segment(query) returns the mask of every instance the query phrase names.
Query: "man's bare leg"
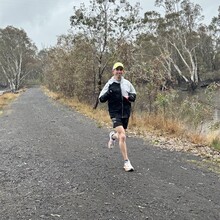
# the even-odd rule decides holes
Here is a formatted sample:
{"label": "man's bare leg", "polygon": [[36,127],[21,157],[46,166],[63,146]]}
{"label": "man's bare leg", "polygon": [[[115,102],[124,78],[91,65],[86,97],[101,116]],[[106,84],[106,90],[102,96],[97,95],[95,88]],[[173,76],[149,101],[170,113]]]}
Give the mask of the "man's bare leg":
{"label": "man's bare leg", "polygon": [[128,160],[127,148],[126,141],[126,137],[125,128],[124,130],[123,126],[119,126],[115,128],[116,132],[117,132],[113,137],[114,139],[114,137],[118,139],[119,143],[120,151],[121,149],[122,156],[124,160]]}

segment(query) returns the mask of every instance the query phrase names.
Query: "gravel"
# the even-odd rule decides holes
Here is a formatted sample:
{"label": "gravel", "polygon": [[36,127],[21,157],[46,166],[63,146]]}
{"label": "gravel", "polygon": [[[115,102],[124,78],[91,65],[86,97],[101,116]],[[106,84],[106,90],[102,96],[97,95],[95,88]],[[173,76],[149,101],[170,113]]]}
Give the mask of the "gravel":
{"label": "gravel", "polygon": [[99,127],[96,122],[50,99],[38,88],[30,88],[14,101],[0,118],[0,220],[6,220],[30,219],[35,220],[46,219],[81,220],[96,219],[106,220],[115,219],[119,220],[128,219],[183,220],[181,219],[209,220],[220,219],[220,183],[218,174],[197,166],[197,162],[201,161],[201,158],[188,153],[167,150],[155,147],[149,142],[137,137],[128,137],[127,142],[131,162],[135,169],[135,172],[124,172],[122,159],[118,146],[111,150],[106,147],[109,129]]}

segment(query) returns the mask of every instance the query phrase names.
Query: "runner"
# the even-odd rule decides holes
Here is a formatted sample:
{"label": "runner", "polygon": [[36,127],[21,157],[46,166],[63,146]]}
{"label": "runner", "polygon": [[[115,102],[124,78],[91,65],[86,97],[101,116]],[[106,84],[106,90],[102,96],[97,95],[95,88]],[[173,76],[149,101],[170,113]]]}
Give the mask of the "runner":
{"label": "runner", "polygon": [[134,102],[136,98],[136,92],[133,85],[121,75],[124,73],[124,65],[120,62],[116,62],[113,66],[112,72],[113,74],[112,78],[107,82],[100,93],[99,98],[100,102],[104,102],[108,101],[108,106],[109,114],[113,124],[114,131],[110,131],[109,138],[108,147],[110,148],[114,147],[116,139],[118,139],[120,148],[124,161],[124,167],[125,171],[133,171],[134,169],[130,162],[128,156],[126,140],[126,130],[128,126],[129,119],[131,110],[131,102]]}

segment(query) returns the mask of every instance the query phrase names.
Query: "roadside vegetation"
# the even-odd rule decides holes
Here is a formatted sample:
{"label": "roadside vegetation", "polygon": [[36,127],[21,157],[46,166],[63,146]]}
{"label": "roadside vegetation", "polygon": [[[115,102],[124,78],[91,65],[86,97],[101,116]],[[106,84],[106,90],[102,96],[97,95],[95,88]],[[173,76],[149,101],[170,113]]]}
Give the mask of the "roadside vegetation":
{"label": "roadside vegetation", "polygon": [[[178,118],[168,119],[163,116],[163,114],[150,114],[142,112],[141,114],[137,114],[134,111],[130,119],[128,133],[145,139],[153,144],[160,147],[184,151],[190,151],[206,158],[213,159],[219,163],[218,153],[220,144],[220,140],[218,136],[211,132],[207,134],[203,135],[194,129],[189,129],[188,124],[184,123],[183,119]],[[53,99],[58,101],[63,104],[68,106],[90,118],[95,120],[99,127],[107,127],[111,128],[111,121],[109,117],[106,105],[102,106],[98,106],[95,110],[91,105],[85,103],[79,102],[79,99],[67,97],[61,93],[53,92],[44,87],[44,91],[47,95]],[[192,114],[190,117],[192,121],[196,116]],[[207,114],[206,110],[203,114]]]}
{"label": "roadside vegetation", "polygon": [[10,93],[6,93],[2,95],[0,95],[0,116],[3,112],[3,109],[11,102],[16,99],[19,95],[20,94]]}
{"label": "roadside vegetation", "polygon": [[[104,84],[111,76],[112,64],[116,61],[121,61],[125,64],[126,77],[130,80],[137,90],[137,99],[133,107],[133,113],[130,124],[136,134],[142,135],[147,131],[162,136],[166,136],[189,140],[198,146],[207,145],[217,150],[220,143],[217,131],[219,127],[213,126],[209,133],[203,134],[202,129],[206,121],[212,120],[212,98],[214,93],[219,90],[220,55],[219,38],[219,25],[220,15],[213,18],[209,26],[202,23],[202,10],[200,6],[189,1],[156,0],[155,5],[165,10],[165,15],[151,11],[145,13],[144,17],[140,17],[140,8],[138,4],[131,6],[128,1],[104,1],[94,1],[88,8],[83,5],[74,8],[73,14],[70,18],[71,27],[75,30],[67,35],[60,36],[57,46],[43,52],[44,63],[43,80],[44,84],[49,90],[62,95],[66,100],[89,116],[100,118],[100,123],[109,121],[106,107],[98,105],[98,95]],[[194,91],[206,88],[204,94],[206,101],[202,103]],[[189,97],[185,97],[179,102],[178,91],[188,91]],[[73,104],[69,99],[77,101]]]}
{"label": "roadside vegetation", "polygon": [[[220,149],[219,130],[219,121],[209,125],[209,131],[205,133],[202,131],[206,122],[212,121],[213,101],[213,94],[219,90],[220,74],[220,7],[216,10],[216,14],[211,20],[210,24],[204,24],[201,6],[189,0],[155,0],[155,5],[160,10],[141,12],[139,4],[129,0],[92,0],[89,5],[82,4],[78,7],[73,7],[72,14],[69,19],[71,28],[68,33],[58,37],[55,46],[38,51],[35,45],[28,37],[24,30],[9,26],[0,30],[0,86],[7,86],[13,91],[35,83],[43,85],[58,99],[74,107],[89,117],[96,119],[101,127],[103,123],[109,123],[109,118],[106,109],[106,105],[99,105],[98,96],[105,83],[112,75],[112,64],[119,61],[125,65],[125,76],[134,86],[137,92],[137,99],[133,106],[133,110],[130,125],[134,134],[146,136],[156,136],[153,140],[155,144],[168,136],[176,140],[183,139],[189,141],[197,147],[206,145],[215,150]],[[204,90],[205,101],[200,99],[195,93],[199,90]],[[181,98],[180,91],[184,91],[187,95]],[[186,143],[182,150],[189,150]],[[165,145],[170,141],[166,141],[161,145]]]}

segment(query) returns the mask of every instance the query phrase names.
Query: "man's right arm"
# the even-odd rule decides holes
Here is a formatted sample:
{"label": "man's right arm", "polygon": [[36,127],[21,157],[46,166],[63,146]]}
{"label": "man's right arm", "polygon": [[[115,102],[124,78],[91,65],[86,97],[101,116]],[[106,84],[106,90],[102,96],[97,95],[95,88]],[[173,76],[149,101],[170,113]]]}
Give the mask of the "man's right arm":
{"label": "man's right arm", "polygon": [[109,89],[109,85],[107,82],[100,93],[99,98],[100,102],[104,103],[105,102],[109,99],[110,93]]}
{"label": "man's right arm", "polygon": [[105,93],[100,97],[99,98],[100,102],[103,103],[107,101],[109,97],[109,92],[108,91]]}

